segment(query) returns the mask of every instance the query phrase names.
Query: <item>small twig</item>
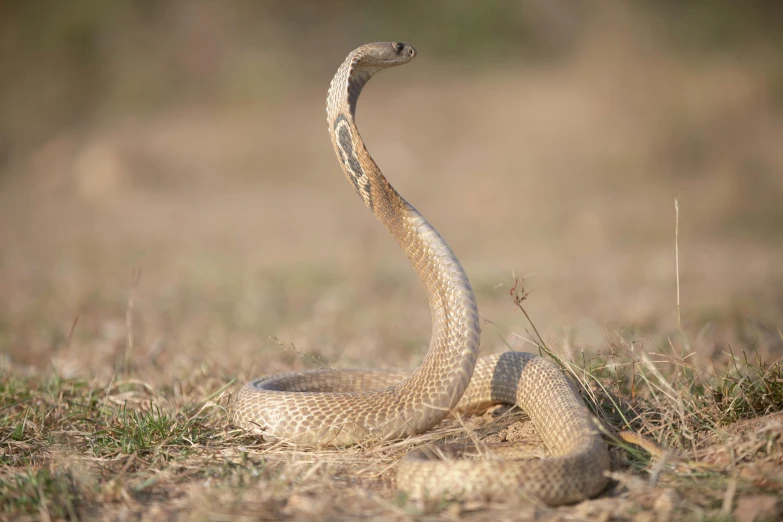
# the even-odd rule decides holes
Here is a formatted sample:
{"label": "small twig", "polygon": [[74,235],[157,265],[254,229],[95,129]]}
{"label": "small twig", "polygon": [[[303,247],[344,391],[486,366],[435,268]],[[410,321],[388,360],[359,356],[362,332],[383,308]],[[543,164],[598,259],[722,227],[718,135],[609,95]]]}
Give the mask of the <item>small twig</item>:
{"label": "small twig", "polygon": [[126,314],[126,319],[127,341],[123,365],[123,373],[126,377],[131,374],[131,369],[134,346],[134,338],[133,334],[134,318],[135,295],[141,278],[142,270],[139,268],[132,271],[131,283]]}
{"label": "small twig", "polygon": [[676,279],[677,310],[678,318],[678,323],[681,329],[680,297],[679,263],[678,237],[679,235],[679,205],[678,200],[676,197],[674,201],[675,213],[675,257]]}
{"label": "small twig", "polygon": [[679,253],[679,202],[677,198],[674,199],[675,215],[675,259],[676,281],[676,300],[678,325],[681,338],[681,356],[684,357],[685,353],[685,348],[686,342],[682,325],[681,314],[680,287]]}
{"label": "small twig", "polygon": [[270,336],[268,339],[272,342],[284,348],[285,351],[291,350],[297,355],[304,359],[309,359],[313,363],[323,369],[334,370],[329,364],[315,356],[300,349],[292,342],[286,343],[274,336]]}
{"label": "small twig", "polygon": [[67,337],[67,346],[70,347],[72,339],[73,334],[78,322],[80,315],[78,312],[73,321]]}
{"label": "small twig", "polygon": [[[515,305],[522,311],[537,337],[538,347],[551,355],[550,351],[544,342],[542,337],[522,304],[529,296],[531,292],[525,292],[524,286],[525,278],[516,278],[509,292]],[[522,294],[521,296],[517,291],[517,287],[520,286]]]}

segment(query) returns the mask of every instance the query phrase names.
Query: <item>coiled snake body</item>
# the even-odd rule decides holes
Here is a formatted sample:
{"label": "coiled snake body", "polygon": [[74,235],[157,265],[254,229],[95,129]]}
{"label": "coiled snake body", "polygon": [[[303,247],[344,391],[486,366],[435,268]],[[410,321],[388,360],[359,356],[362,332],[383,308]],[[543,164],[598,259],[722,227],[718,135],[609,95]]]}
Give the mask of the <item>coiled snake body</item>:
{"label": "coiled snake body", "polygon": [[579,501],[599,493],[607,483],[603,473],[609,466],[608,451],[578,393],[559,368],[549,361],[528,353],[509,352],[478,359],[480,333],[478,311],[469,280],[454,253],[432,226],[393,189],[365,148],[354,121],[358,97],[367,81],[378,71],[409,62],[417,55],[414,47],[400,42],[367,44],[350,53],[331,82],[327,103],[327,119],[333,146],[345,175],[368,207],[399,243],[425,286],[432,316],[433,330],[429,349],[419,368],[412,372],[365,370],[323,370],[273,375],[253,381],[241,388],[234,406],[234,423],[269,438],[284,439],[293,444],[308,446],[340,446],[398,439],[428,431],[452,411],[475,412],[496,404],[517,404],[529,415],[553,457],[522,462],[501,460],[430,460],[424,451],[414,451],[399,463],[397,483],[413,497],[436,496],[471,498],[506,495],[521,492],[553,505]]}

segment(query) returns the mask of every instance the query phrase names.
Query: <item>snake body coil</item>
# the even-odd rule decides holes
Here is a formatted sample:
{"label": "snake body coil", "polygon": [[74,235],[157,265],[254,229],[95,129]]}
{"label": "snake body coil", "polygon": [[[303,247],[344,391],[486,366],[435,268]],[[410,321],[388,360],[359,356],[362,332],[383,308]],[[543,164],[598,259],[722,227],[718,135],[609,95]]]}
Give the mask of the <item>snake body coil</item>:
{"label": "snake body coil", "polygon": [[234,408],[234,423],[267,437],[305,446],[339,446],[397,439],[426,432],[452,411],[474,412],[496,404],[517,404],[530,416],[553,457],[523,462],[499,460],[431,460],[423,450],[410,453],[398,466],[398,485],[413,497],[440,496],[455,498],[495,497],[520,492],[553,505],[578,501],[599,493],[607,483],[602,473],[609,467],[608,451],[577,391],[555,364],[531,354],[513,352],[477,359],[480,333],[477,305],[467,275],[443,238],[387,181],[365,147],[355,124],[356,103],[363,87],[377,71],[409,62],[417,55],[412,46],[400,42],[367,44],[350,53],[332,80],[327,101],[327,119],[333,146],[345,175],[372,213],[383,223],[405,253],[424,284],[432,316],[433,330],[429,349],[420,367],[414,371],[344,370],[322,370],[274,375],[252,381],[240,390]]}

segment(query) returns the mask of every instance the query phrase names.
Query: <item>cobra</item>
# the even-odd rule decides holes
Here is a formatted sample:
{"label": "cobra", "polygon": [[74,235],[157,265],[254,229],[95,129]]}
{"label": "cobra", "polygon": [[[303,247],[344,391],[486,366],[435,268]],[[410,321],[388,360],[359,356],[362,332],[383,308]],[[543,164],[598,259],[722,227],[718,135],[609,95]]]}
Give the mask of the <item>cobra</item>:
{"label": "cobra", "polygon": [[[606,485],[605,471],[609,469],[609,454],[593,418],[576,389],[556,364],[530,353],[509,352],[478,359],[480,330],[477,306],[469,279],[451,248],[426,219],[391,186],[367,150],[355,124],[356,105],[362,89],[376,72],[411,62],[418,54],[412,46],[399,42],[365,44],[349,54],[331,81],[326,106],[329,134],[341,168],[370,211],[382,223],[404,252],[425,288],[432,317],[432,333],[429,348],[420,366],[413,371],[351,370],[320,370],[272,375],[252,381],[239,390],[233,411],[234,423],[270,439],[283,440],[295,445],[317,447],[372,443],[399,439],[428,431],[452,412],[473,413],[498,404],[516,404],[528,414],[551,454],[548,458],[519,461],[500,459],[478,460],[431,460],[425,450],[413,451],[399,462],[396,483],[413,497],[486,498],[523,494],[553,505],[571,503],[597,495]],[[444,447],[444,453],[457,454],[459,449]]]}

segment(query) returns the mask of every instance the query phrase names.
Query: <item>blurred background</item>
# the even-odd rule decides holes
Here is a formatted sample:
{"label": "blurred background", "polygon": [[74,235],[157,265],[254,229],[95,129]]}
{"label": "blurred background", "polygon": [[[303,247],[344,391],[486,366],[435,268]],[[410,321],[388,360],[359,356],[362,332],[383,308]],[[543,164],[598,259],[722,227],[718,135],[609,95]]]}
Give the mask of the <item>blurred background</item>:
{"label": "blurred background", "polygon": [[[359,102],[358,123],[370,151],[397,189],[433,223],[460,257],[477,291],[484,327],[483,350],[526,349],[526,323],[507,295],[514,276],[526,276],[527,308],[543,337],[565,350],[609,352],[616,338],[645,349],[693,350],[706,360],[733,350],[757,350],[765,360],[783,354],[783,4],[772,0],[595,2],[587,1],[363,1],[7,0],[0,3],[0,349],[8,366],[57,369],[65,374],[111,374],[126,357],[130,330],[139,366],[151,362],[165,373],[192,373],[195,364],[215,365],[241,375],[307,366],[306,352],[336,366],[404,366],[419,363],[431,328],[423,292],[395,243],[368,213],[341,174],[327,135],[324,104],[330,78],[349,51],[368,41],[405,40],[420,51],[416,61],[375,78]],[[678,334],[675,256],[675,198],[679,203],[680,301],[685,340]],[[284,350],[271,337],[298,349]]]}

